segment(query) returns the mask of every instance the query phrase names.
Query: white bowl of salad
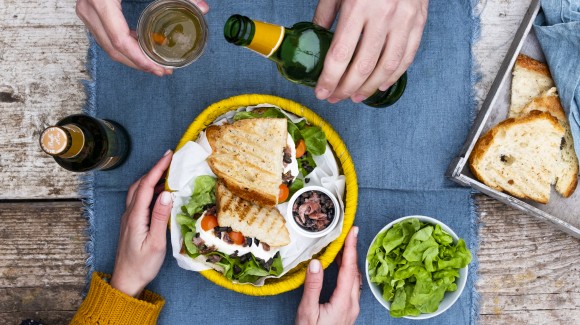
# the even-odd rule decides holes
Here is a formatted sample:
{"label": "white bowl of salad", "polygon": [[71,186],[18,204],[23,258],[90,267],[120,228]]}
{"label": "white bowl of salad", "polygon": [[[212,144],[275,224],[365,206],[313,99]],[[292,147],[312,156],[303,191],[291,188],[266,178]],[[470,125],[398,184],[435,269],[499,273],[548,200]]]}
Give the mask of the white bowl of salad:
{"label": "white bowl of salad", "polygon": [[366,257],[365,266],[366,279],[374,296],[389,312],[392,317],[402,317],[410,319],[425,319],[437,316],[452,306],[458,299],[465,287],[468,274],[468,266],[472,258],[464,240],[459,238],[445,223],[430,217],[417,215],[400,218],[393,221],[380,230],[371,243]]}

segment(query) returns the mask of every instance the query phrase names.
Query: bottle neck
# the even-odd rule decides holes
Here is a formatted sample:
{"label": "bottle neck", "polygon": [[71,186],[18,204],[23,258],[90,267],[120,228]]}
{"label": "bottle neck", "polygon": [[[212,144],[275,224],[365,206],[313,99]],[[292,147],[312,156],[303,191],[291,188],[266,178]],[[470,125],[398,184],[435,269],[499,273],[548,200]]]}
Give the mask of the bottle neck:
{"label": "bottle neck", "polygon": [[85,136],[81,128],[74,124],[67,124],[60,126],[54,126],[46,128],[42,133],[40,139],[40,143],[42,150],[51,155],[60,157],[61,158],[72,158],[78,155],[84,147],[85,141]]}
{"label": "bottle neck", "polygon": [[266,57],[270,58],[280,46],[284,37],[285,27],[253,20],[245,16],[237,15],[233,15],[226,21],[224,29],[224,36],[228,42],[240,46],[246,47]]}

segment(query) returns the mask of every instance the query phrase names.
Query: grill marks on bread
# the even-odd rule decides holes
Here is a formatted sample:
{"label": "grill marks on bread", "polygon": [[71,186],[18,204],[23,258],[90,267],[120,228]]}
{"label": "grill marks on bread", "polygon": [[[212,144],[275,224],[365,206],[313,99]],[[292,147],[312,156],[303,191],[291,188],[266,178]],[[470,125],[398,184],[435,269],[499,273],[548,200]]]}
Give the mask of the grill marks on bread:
{"label": "grill marks on bread", "polygon": [[285,220],[276,207],[264,207],[243,199],[234,195],[221,180],[218,180],[216,187],[216,195],[218,206],[217,216],[219,225],[223,227],[230,227],[234,230],[242,233],[248,237],[255,238],[271,246],[276,247],[288,245],[290,242],[289,234],[285,224]]}
{"label": "grill marks on bread", "polygon": [[206,134],[213,151],[208,158],[208,163],[213,172],[217,175],[234,194],[262,206],[275,206],[277,202],[283,167],[282,156],[287,138],[287,121],[283,118],[256,118],[237,121],[233,123],[220,126],[211,126],[206,129]]}

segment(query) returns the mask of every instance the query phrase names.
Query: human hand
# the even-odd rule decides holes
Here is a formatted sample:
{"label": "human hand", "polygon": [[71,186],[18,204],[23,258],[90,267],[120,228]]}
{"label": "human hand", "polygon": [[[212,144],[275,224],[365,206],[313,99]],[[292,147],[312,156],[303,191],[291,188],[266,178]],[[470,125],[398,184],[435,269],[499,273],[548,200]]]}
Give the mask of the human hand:
{"label": "human hand", "polygon": [[[135,31],[130,30],[122,12],[121,4],[121,0],[77,0],[76,9],[77,14],[90,31],[99,45],[108,53],[112,60],[116,61],[136,69],[152,73],[158,76],[171,74],[172,70],[158,65],[143,53],[138,44]],[[209,7],[205,0],[189,0],[197,5],[204,14],[208,12]]]}
{"label": "human hand", "polygon": [[172,205],[172,198],[170,193],[165,191],[160,194],[150,215],[149,208],[154,195],[154,188],[169,166],[172,156],[172,152],[168,151],[148,173],[132,184],[127,193],[126,210],[121,219],[120,235],[114,270],[110,282],[111,286],[131,296],[135,297],[139,295],[148,283],[152,281],[159,272],[166,253],[166,237],[167,225]]}
{"label": "human hand", "polygon": [[353,227],[347,236],[344,246],[342,256],[336,259],[339,266],[339,270],[336,288],[331,297],[329,302],[324,304],[319,303],[320,294],[322,287],[323,277],[323,273],[321,265],[319,261],[314,259],[310,262],[305,281],[303,296],[297,311],[296,324],[353,324],[358,316],[359,312],[360,289],[362,288],[362,281],[357,262],[357,243],[358,227]]}
{"label": "human hand", "polygon": [[319,78],[315,91],[317,98],[322,100],[327,99],[331,104],[350,97],[356,103],[363,101],[378,90],[385,91],[398,80],[411,64],[419,46],[428,12],[428,0],[319,0],[313,20],[314,24],[330,29],[339,11],[340,15],[332,42],[325,60],[323,70]]}

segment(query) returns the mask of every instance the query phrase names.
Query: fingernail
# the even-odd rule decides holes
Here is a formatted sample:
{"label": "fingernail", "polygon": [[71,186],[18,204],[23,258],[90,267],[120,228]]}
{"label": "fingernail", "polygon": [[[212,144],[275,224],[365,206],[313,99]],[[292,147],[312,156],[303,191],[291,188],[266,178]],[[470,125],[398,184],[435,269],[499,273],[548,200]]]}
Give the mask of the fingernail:
{"label": "fingernail", "polygon": [[319,261],[315,259],[313,259],[309,264],[309,269],[310,273],[317,273],[321,270],[320,269],[321,266]]}
{"label": "fingernail", "polygon": [[355,238],[358,237],[359,229],[356,225],[354,228],[353,226],[353,231]]}
{"label": "fingernail", "polygon": [[323,100],[327,98],[330,94],[330,91],[324,88],[317,88],[316,93],[316,97],[321,100]]}
{"label": "fingernail", "polygon": [[160,202],[160,203],[165,206],[169,205],[172,201],[172,198],[170,193],[166,191],[162,192]]}
{"label": "fingernail", "polygon": [[164,157],[170,154],[172,151],[171,149],[170,149],[166,151],[163,156]]}
{"label": "fingernail", "polygon": [[359,103],[366,99],[367,97],[363,95],[357,94],[352,97],[352,101],[356,103]]}
{"label": "fingernail", "polygon": [[204,2],[199,3],[199,0],[196,4],[198,7],[204,14],[208,12],[209,8],[209,7],[206,2],[205,4]]}
{"label": "fingernail", "polygon": [[331,97],[327,99],[329,103],[335,104],[336,103],[340,101],[340,99],[335,97]]}
{"label": "fingernail", "polygon": [[381,91],[385,91],[392,85],[388,84],[384,84],[380,86],[379,89]]}

